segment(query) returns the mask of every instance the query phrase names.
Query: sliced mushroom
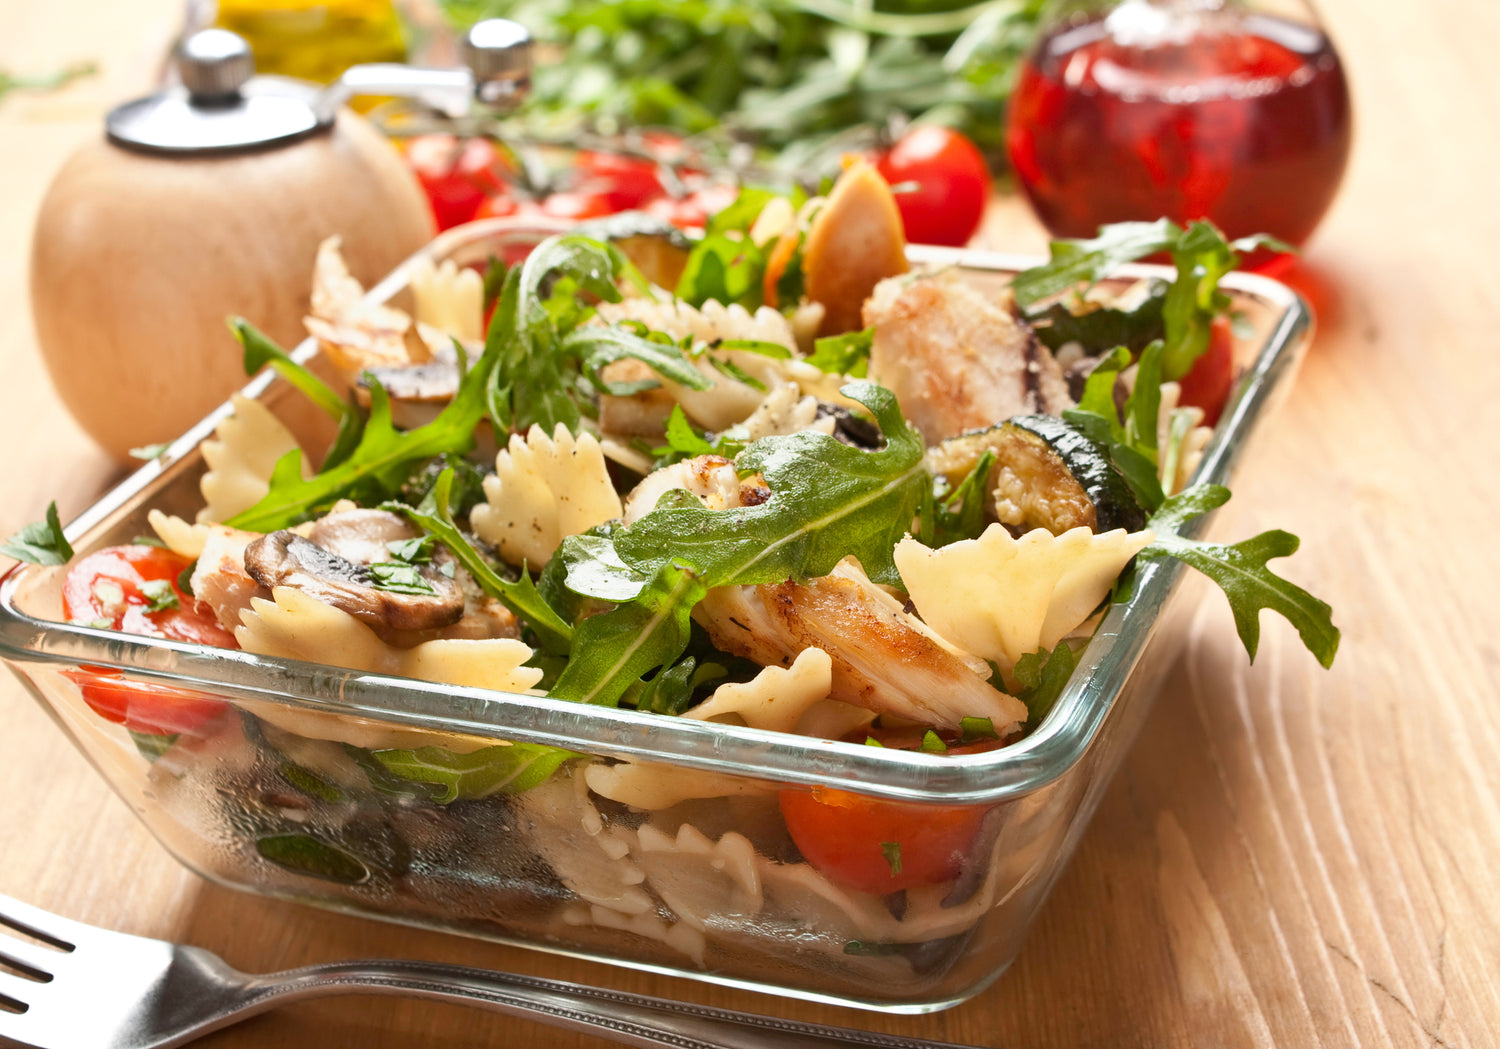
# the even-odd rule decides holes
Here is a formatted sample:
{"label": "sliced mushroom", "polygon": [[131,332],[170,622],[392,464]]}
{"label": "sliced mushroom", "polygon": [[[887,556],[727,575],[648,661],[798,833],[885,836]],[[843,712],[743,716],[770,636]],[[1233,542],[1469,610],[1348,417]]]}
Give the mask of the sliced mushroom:
{"label": "sliced mushroom", "polygon": [[382,632],[436,629],[454,624],[464,615],[465,598],[461,585],[444,570],[452,556],[439,547],[430,562],[402,571],[383,573],[376,565],[395,562],[386,544],[393,539],[412,538],[412,533],[401,519],[384,511],[360,511],[329,515],[314,526],[308,539],[285,529],[260,538],[245,548],[245,567],[250,576],[265,587],[292,586],[350,614]]}

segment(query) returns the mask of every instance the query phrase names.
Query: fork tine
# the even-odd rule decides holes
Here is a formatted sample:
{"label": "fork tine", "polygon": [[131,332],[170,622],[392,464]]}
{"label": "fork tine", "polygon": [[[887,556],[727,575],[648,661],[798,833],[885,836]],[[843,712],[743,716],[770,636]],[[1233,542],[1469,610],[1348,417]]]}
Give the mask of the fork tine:
{"label": "fork tine", "polygon": [[44,982],[56,975],[58,965],[66,957],[66,953],[50,947],[45,947],[15,939],[7,935],[0,935],[0,975],[5,966],[20,970],[23,976],[30,974],[36,980]]}
{"label": "fork tine", "polygon": [[13,930],[50,944],[62,951],[72,951],[98,930],[29,905],[0,893],[0,924]]}

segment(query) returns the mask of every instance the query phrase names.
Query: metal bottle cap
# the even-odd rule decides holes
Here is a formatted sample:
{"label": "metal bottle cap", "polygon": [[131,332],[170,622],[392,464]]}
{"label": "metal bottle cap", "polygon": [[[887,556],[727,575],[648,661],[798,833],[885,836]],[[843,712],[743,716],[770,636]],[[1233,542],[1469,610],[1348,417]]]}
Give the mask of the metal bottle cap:
{"label": "metal bottle cap", "polygon": [[115,144],[137,151],[178,156],[214,155],[288,144],[331,126],[331,121],[321,121],[314,108],[318,88],[283,78],[255,78],[251,49],[242,37],[222,29],[204,29],[185,38],[174,52],[174,64],[182,85],[117,107],[106,115],[106,135]]}
{"label": "metal bottle cap", "polygon": [[475,101],[493,109],[512,108],[523,100],[529,88],[532,61],[530,33],[522,26],[506,19],[490,19],[473,25],[462,41],[463,69],[419,69],[397,64],[354,65],[326,89],[282,77],[254,77],[254,60],[246,40],[224,29],[205,29],[185,37],[173,55],[181,86],[116,107],[105,117],[108,140],[131,150],[178,156],[213,155],[285,145],[332,127],[339,107],[352,96],[362,94],[407,96],[420,99],[451,116],[463,115]]}

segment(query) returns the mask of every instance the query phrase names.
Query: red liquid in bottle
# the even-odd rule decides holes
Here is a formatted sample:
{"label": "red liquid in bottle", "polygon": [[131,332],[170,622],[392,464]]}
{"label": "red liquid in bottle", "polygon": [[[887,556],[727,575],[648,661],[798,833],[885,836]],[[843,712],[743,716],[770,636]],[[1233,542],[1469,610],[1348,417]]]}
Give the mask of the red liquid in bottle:
{"label": "red liquid in bottle", "polygon": [[[1039,218],[1056,237],[1093,237],[1102,223],[1169,217],[1180,223],[1206,217],[1232,238],[1264,232],[1299,245],[1313,230],[1334,197],[1346,163],[1352,132],[1350,101],[1342,67],[1327,38],[1317,29],[1274,17],[1230,11],[1197,12],[1153,24],[1121,24],[1122,7],[1109,17],[1065,27],[1043,38],[1023,68],[1012,98],[1007,142],[1013,166]],[[1264,265],[1272,256],[1259,252],[1249,263]]]}

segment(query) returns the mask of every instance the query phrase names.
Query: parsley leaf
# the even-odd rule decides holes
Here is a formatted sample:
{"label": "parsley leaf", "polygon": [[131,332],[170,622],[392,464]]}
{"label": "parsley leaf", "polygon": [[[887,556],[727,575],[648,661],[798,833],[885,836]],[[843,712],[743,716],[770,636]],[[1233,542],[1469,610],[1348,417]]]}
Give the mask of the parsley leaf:
{"label": "parsley leaf", "polygon": [[63,565],[73,558],[74,552],[63,532],[55,501],[49,504],[44,521],[29,524],[0,544],[0,553],[23,562],[52,566]]}
{"label": "parsley leaf", "polygon": [[146,612],[156,612],[177,608],[179,604],[177,594],[171,581],[167,580],[157,579],[140,582],[139,589],[141,593],[147,600]]}
{"label": "parsley leaf", "polygon": [[806,360],[826,373],[845,375],[860,379],[867,375],[870,355],[873,344],[874,330],[872,326],[863,330],[820,338],[815,341],[813,353]]}

